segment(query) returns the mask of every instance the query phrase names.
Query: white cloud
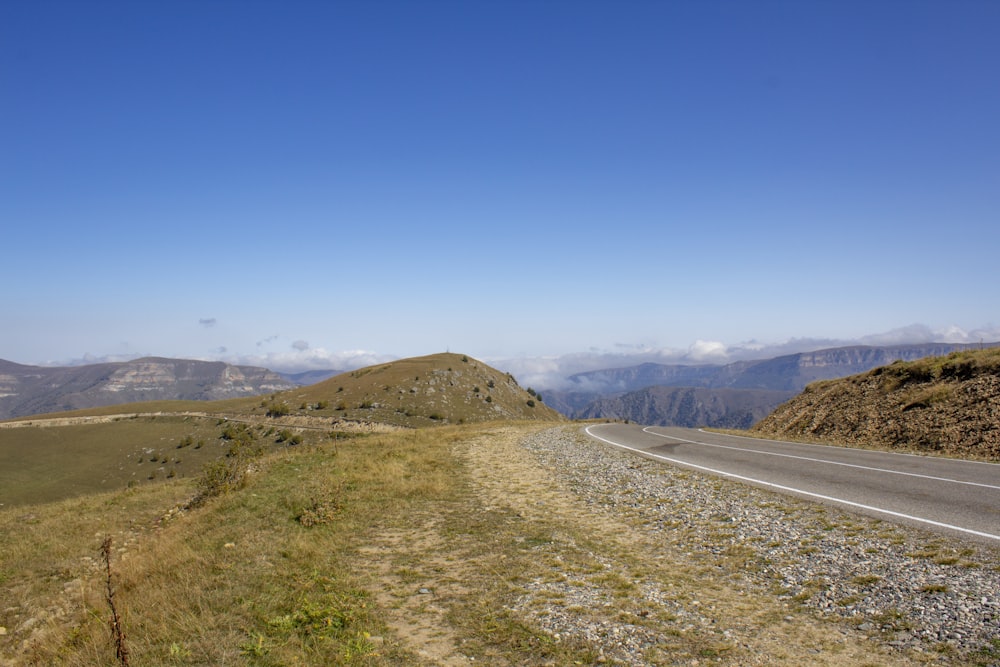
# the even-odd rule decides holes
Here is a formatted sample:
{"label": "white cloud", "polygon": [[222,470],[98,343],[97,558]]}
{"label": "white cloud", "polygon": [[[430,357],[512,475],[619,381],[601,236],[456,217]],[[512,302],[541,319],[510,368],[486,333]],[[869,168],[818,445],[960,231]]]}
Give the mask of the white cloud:
{"label": "white cloud", "polygon": [[724,343],[716,341],[709,341],[697,340],[689,347],[688,356],[689,358],[696,361],[726,361],[730,355],[727,347]]}
{"label": "white cloud", "polygon": [[333,352],[320,348],[297,348],[293,345],[291,350],[279,351],[248,355],[233,355],[220,359],[234,364],[258,366],[281,372],[299,372],[309,370],[351,370],[398,359],[396,355],[390,355],[364,350],[352,350]]}
{"label": "white cloud", "polygon": [[291,345],[292,348],[301,352],[308,350],[310,346],[308,342],[303,340],[295,340]]}

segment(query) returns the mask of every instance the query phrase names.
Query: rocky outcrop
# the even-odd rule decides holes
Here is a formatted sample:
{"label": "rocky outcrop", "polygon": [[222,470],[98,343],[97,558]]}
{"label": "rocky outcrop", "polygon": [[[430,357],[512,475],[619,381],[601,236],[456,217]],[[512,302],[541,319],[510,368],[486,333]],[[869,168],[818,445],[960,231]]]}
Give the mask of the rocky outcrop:
{"label": "rocky outcrop", "polygon": [[751,430],[768,436],[806,438],[859,446],[869,446],[970,455],[1000,461],[1000,348],[961,352],[909,362],[898,362],[847,378],[811,384],[798,396],[782,405]]}

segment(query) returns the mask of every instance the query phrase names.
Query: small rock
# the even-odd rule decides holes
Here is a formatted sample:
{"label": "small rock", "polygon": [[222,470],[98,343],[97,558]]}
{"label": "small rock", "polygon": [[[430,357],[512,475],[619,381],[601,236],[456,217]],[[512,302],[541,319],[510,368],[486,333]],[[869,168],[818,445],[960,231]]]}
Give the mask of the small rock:
{"label": "small rock", "polygon": [[7,630],[4,626],[0,626],[0,636],[6,635],[7,634]]}

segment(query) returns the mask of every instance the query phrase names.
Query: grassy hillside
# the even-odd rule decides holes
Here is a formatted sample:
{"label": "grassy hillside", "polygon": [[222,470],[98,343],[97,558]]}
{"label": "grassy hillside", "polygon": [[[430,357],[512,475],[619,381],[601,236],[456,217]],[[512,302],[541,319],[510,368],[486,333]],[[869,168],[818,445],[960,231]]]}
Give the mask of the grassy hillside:
{"label": "grassy hillside", "polygon": [[440,354],[379,365],[348,372],[315,385],[265,396],[212,401],[161,401],[113,406],[31,417],[16,423],[0,423],[0,506],[52,501],[87,493],[197,475],[205,464],[227,454],[233,442],[224,434],[239,425],[262,451],[285,447],[296,437],[334,438],[355,432],[481,422],[500,419],[558,420],[563,417],[543,404],[543,398],[520,387],[514,378],[462,354]]}
{"label": "grassy hillside", "polygon": [[273,401],[289,406],[293,414],[320,415],[413,427],[447,423],[456,424],[506,419],[561,419],[560,414],[546,406],[541,398],[530,390],[520,387],[515,378],[465,355],[444,353],[381,364],[348,372],[310,386],[277,394]]}
{"label": "grassy hillside", "polygon": [[797,437],[831,441],[849,445],[879,447],[960,455],[1000,461],[1000,348],[982,350],[966,351],[908,362],[898,362],[847,378],[810,384],[799,396],[784,404],[754,427],[753,432],[778,437]]}
{"label": "grassy hillside", "polygon": [[118,489],[175,477],[196,476],[206,462],[224,455],[225,451],[217,419],[163,416],[148,418],[130,418],[113,421],[55,427],[0,428],[0,507],[52,501],[95,492]]}

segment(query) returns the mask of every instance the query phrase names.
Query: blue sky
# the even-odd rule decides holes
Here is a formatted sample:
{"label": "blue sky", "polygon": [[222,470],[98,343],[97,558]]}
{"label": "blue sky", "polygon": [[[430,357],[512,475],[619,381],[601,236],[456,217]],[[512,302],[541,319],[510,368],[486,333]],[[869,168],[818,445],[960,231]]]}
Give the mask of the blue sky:
{"label": "blue sky", "polygon": [[146,355],[221,359],[288,368],[340,366],[451,349],[488,360],[645,354],[695,359],[793,342],[1000,338],[1000,122],[1000,4],[992,1],[738,2],[439,1],[309,2],[245,1],[69,2],[39,1],[0,4],[0,210],[5,288],[0,296],[0,358],[28,364]]}

